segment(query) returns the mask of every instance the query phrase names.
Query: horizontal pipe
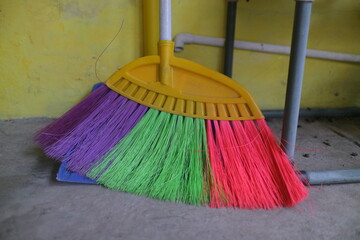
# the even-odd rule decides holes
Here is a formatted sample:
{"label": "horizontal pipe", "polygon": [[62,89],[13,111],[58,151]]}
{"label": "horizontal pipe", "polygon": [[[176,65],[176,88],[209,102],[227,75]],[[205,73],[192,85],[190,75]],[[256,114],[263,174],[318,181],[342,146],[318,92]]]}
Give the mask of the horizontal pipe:
{"label": "horizontal pipe", "polygon": [[[360,108],[358,107],[350,107],[346,108],[316,108],[300,109],[300,117],[359,117],[360,115]],[[262,112],[266,118],[278,118],[283,117],[285,111],[281,110],[263,110]]]}
{"label": "horizontal pipe", "polygon": [[[176,35],[175,40],[175,51],[179,52],[184,50],[184,44],[197,44],[213,46],[224,47],[225,39],[221,38],[209,37],[185,33],[181,33]],[[234,47],[238,49],[250,50],[255,51],[273,53],[289,55],[290,53],[290,48],[289,46],[264,43],[245,41],[235,40]],[[334,52],[310,49],[307,49],[306,56],[312,58],[317,58],[330,60],[360,63],[360,55]]]}
{"label": "horizontal pipe", "polygon": [[301,179],[305,184],[316,185],[338,184],[343,183],[359,183],[360,181],[360,169],[349,169],[347,170],[341,170],[319,171],[301,171],[302,174]]}

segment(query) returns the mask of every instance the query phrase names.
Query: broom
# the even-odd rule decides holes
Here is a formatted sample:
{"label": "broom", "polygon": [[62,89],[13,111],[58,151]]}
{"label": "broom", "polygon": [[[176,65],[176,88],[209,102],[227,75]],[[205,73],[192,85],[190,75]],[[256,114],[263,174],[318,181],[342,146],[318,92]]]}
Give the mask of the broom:
{"label": "broom", "polygon": [[160,199],[197,205],[208,205],[212,207],[236,207],[252,209],[260,208],[269,209],[285,206],[290,207],[295,205],[307,196],[307,190],[297,176],[297,170],[292,166],[267,125],[261,112],[248,92],[233,80],[219,73],[193,62],[173,56],[174,44],[171,40],[171,0],[161,0],[160,8],[161,22],[160,40],[158,45],[159,55],[143,57],[128,64],[117,71],[99,88],[57,120],[37,133],[35,139],[48,156],[65,163],[69,170],[86,176],[111,189]]}

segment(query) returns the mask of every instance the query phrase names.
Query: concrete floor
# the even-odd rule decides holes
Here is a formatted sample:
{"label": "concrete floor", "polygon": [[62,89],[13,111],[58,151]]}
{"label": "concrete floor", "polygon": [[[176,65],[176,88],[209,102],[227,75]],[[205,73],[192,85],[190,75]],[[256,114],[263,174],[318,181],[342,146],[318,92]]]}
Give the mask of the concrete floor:
{"label": "concrete floor", "polygon": [[[349,184],[311,187],[311,197],[293,209],[261,210],[213,209],[160,201],[109,190],[97,185],[82,185],[57,182],[55,177],[59,164],[45,157],[32,140],[32,136],[36,130],[49,123],[50,119],[24,119],[16,120],[0,121],[0,158],[0,239],[34,239],[38,240],[61,239],[140,239],[157,239],[161,240],[194,239],[293,239],[327,239],[360,239],[360,184]],[[360,168],[360,118],[350,119],[302,119],[299,124],[299,130],[297,146],[303,149],[320,150],[308,152],[299,149],[296,154],[297,166],[305,170],[318,170]],[[281,119],[272,119],[267,122],[278,134],[281,126]]]}

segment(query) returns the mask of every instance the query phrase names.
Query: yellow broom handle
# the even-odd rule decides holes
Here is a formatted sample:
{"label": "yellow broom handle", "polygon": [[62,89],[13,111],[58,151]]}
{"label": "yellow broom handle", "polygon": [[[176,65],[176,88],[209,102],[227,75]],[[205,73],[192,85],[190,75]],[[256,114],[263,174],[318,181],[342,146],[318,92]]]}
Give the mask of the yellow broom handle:
{"label": "yellow broom handle", "polygon": [[157,44],[159,40],[159,0],[143,0],[143,4],[142,8],[143,12],[143,36],[144,34],[143,41],[143,52],[145,56],[152,55],[157,55],[158,51],[157,48]]}

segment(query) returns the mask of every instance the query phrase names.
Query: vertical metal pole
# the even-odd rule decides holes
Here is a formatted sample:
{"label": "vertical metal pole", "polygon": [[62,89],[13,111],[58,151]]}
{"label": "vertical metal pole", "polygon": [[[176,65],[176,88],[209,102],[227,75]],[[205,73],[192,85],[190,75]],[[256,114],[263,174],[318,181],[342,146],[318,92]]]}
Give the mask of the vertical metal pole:
{"label": "vertical metal pole", "polygon": [[237,0],[228,0],[227,9],[227,15],[226,32],[225,45],[224,74],[229,77],[232,77],[233,62],[234,46],[235,36],[236,14],[237,4]]}
{"label": "vertical metal pole", "polygon": [[298,122],[301,96],[302,84],[304,69],[306,54],[308,36],[312,4],[312,0],[296,0],[296,4],[292,39],[287,87],[283,124],[282,133],[282,146],[291,161],[294,161],[294,156]]}

